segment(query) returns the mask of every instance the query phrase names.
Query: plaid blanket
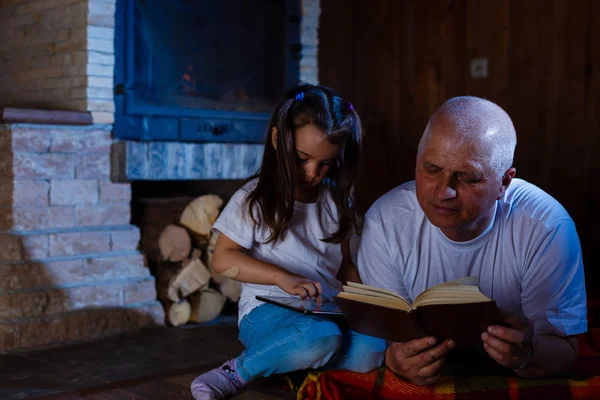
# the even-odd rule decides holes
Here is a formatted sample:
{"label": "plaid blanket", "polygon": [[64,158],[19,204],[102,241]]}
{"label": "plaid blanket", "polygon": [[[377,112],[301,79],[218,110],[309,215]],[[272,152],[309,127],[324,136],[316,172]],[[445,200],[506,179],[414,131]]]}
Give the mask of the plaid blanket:
{"label": "plaid blanket", "polygon": [[489,400],[504,399],[508,400],[537,399],[600,399],[600,329],[592,329],[589,334],[579,336],[580,348],[580,357],[569,377],[545,379],[522,379],[515,376],[492,375],[486,376],[446,376],[435,385],[428,387],[416,386],[398,377],[385,367],[367,374],[363,374],[346,371],[310,372],[300,387],[297,396],[297,400],[362,400],[375,399],[379,400],[406,399],[415,400],[484,399]]}
{"label": "plaid blanket", "polygon": [[309,374],[298,394],[298,400],[372,400],[403,399],[419,400],[482,399],[490,400],[503,399],[600,399],[600,376],[595,376],[585,380],[559,379],[549,379],[529,380],[512,377],[491,376],[475,377],[445,377],[436,385],[429,387],[420,387],[409,383],[397,377],[387,369],[383,368],[367,374],[360,374],[347,371],[334,371]]}

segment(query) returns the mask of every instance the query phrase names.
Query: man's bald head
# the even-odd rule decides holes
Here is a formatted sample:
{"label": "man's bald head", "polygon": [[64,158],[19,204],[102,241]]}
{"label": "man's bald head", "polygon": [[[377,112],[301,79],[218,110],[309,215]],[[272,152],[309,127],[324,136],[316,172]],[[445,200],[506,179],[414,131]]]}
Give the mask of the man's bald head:
{"label": "man's bald head", "polygon": [[487,100],[470,96],[452,98],[445,103],[434,113],[430,119],[419,144],[418,153],[420,155],[430,138],[434,135],[445,135],[461,142],[474,144],[486,153],[489,165],[497,174],[501,175],[512,166],[516,141],[516,134],[512,121],[506,112],[496,104]]}

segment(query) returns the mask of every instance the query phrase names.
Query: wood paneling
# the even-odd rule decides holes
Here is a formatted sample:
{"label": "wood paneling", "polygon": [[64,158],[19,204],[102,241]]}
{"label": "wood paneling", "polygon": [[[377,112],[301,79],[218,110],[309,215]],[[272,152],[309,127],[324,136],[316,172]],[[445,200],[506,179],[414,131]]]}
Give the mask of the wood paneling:
{"label": "wood paneling", "polygon": [[[541,187],[560,201],[574,218],[582,241],[588,286],[600,288],[600,258],[597,251],[595,228],[599,226],[600,167],[597,161],[600,151],[600,0],[501,0],[491,1],[469,0],[376,0],[369,2],[354,0],[323,0],[321,4],[319,66],[321,83],[335,88],[353,103],[363,119],[366,131],[364,164],[359,179],[359,203],[364,210],[377,198],[395,185],[413,178],[416,147],[428,118],[445,100],[458,95],[474,95],[490,99],[507,110],[517,128],[518,142],[515,160],[517,175]],[[469,73],[470,60],[477,57],[487,57],[489,77],[474,80]]]}

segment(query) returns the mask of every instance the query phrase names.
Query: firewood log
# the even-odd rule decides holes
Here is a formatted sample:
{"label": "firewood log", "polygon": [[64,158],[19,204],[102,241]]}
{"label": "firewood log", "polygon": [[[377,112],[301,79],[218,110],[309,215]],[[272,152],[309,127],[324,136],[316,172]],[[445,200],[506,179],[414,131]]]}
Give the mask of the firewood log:
{"label": "firewood log", "polygon": [[241,282],[228,278],[223,278],[223,279],[219,286],[219,291],[223,294],[230,300],[233,302],[238,302],[241,295],[242,286]]}
{"label": "firewood log", "polygon": [[174,224],[178,224],[181,214],[185,208],[195,197],[177,197],[175,198],[145,198],[137,200],[132,210],[132,222],[140,227],[141,233],[141,250],[153,264],[163,260],[158,243],[158,239],[165,228],[169,225]]}
{"label": "firewood log", "polygon": [[220,276],[219,274],[215,272],[212,263],[213,258],[214,250],[219,234],[212,232],[206,248],[205,257],[205,263],[212,275],[213,280],[219,284],[226,278]]}
{"label": "firewood log", "polygon": [[191,239],[186,229],[180,226],[172,225],[168,225],[161,233],[158,239],[158,245],[162,259],[174,262],[182,261],[190,255],[191,247]]}
{"label": "firewood log", "polygon": [[189,299],[192,309],[190,321],[197,322],[206,322],[214,319],[219,316],[226,302],[226,296],[222,294],[218,291],[213,289],[207,289],[194,293]]}
{"label": "firewood log", "polygon": [[191,231],[198,235],[206,243],[208,240],[212,226],[219,214],[219,209],[223,203],[223,200],[217,195],[210,194],[201,196],[193,200],[184,210],[180,218],[180,223]]}
{"label": "firewood log", "polygon": [[158,262],[163,261],[160,250],[158,246],[158,238],[164,228],[156,225],[146,225],[140,227],[141,235],[140,247],[142,252],[147,259],[153,262]]}
{"label": "firewood log", "polygon": [[182,299],[178,302],[164,301],[165,315],[168,323],[173,326],[179,326],[184,324],[188,322],[190,318],[191,314],[191,305],[186,299]]}
{"label": "firewood log", "polygon": [[191,253],[193,258],[187,259],[180,263],[168,262],[159,263],[156,269],[158,294],[161,299],[176,302],[196,291],[207,287],[209,283],[211,275],[200,259],[201,252],[198,249]]}
{"label": "firewood log", "polygon": [[191,242],[191,238],[187,230],[183,227],[171,224],[165,226],[161,225],[150,225],[141,226],[142,237],[141,242],[141,250],[148,258],[154,262],[170,261],[175,262],[184,260],[189,254],[192,247]]}

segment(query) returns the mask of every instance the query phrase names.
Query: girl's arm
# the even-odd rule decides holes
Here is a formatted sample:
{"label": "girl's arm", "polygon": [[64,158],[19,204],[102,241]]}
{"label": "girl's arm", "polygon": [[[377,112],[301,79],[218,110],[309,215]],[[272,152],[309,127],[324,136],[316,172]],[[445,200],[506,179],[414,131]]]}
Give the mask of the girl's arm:
{"label": "girl's arm", "polygon": [[213,256],[213,267],[215,272],[223,276],[237,280],[241,282],[271,285],[277,285],[285,292],[292,295],[297,295],[303,298],[313,297],[322,293],[322,288],[319,282],[313,281],[292,273],[276,265],[255,259],[246,253],[246,249],[238,244],[222,233],[218,237]]}
{"label": "girl's arm", "polygon": [[348,282],[353,282],[362,283],[362,281],[359,274],[358,269],[352,260],[349,242],[348,238],[341,243],[342,251],[342,261],[336,278],[345,285]]}

